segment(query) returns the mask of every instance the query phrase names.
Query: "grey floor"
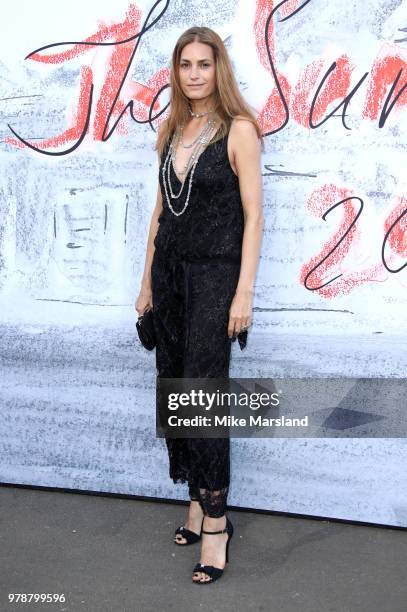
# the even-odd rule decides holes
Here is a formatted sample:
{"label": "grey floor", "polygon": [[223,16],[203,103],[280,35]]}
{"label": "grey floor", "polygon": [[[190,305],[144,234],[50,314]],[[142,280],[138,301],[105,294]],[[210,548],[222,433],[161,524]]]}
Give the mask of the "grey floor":
{"label": "grey floor", "polygon": [[[191,582],[192,567],[199,559],[199,544],[179,549],[172,541],[173,530],[184,521],[187,507],[182,504],[4,486],[0,486],[1,530],[0,611],[25,610],[112,612],[192,611],[361,612],[405,612],[407,597],[405,570],[407,558],[407,534],[404,530],[243,511],[230,509],[228,513],[236,529],[229,550],[230,559],[222,579],[213,585],[196,585]],[[66,603],[8,604],[8,593],[65,593]]]}

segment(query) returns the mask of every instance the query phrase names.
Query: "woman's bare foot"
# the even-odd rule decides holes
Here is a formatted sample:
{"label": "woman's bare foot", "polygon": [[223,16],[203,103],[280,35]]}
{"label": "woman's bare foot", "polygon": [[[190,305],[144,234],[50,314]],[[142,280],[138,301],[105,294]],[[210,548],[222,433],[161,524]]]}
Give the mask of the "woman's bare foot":
{"label": "woman's bare foot", "polygon": [[[203,511],[200,505],[199,501],[191,500],[189,508],[188,518],[185,524],[185,528],[190,530],[200,535],[203,516]],[[175,538],[177,542],[182,545],[187,541],[181,534],[176,534]]]}
{"label": "woman's bare foot", "polygon": [[[228,539],[228,535],[226,532],[222,534],[208,535],[202,532],[201,552],[200,563],[203,565],[212,565],[221,569],[225,568],[226,562],[226,543]],[[226,526],[226,517],[225,515],[219,518],[213,518],[205,516],[203,524],[203,529],[206,531],[216,531],[223,530]],[[192,581],[197,582],[207,581],[211,579],[206,573],[197,571],[193,573]]]}

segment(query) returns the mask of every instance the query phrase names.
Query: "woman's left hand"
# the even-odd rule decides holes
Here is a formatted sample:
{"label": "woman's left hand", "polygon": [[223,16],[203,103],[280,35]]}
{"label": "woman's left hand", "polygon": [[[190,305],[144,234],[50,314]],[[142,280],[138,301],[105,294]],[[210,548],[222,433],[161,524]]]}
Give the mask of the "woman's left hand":
{"label": "woman's left hand", "polygon": [[242,328],[247,328],[251,325],[252,313],[252,307],[253,291],[249,290],[237,290],[232,301],[229,312],[228,333],[229,338],[236,336],[242,331]]}

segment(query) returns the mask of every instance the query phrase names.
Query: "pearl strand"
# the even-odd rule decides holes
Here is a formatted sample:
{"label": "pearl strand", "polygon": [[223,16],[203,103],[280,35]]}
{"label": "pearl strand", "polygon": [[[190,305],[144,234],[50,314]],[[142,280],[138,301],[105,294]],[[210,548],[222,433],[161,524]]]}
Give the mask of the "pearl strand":
{"label": "pearl strand", "polygon": [[187,145],[184,144],[183,138],[183,134],[184,124],[181,125],[180,130],[180,134],[179,141],[184,148],[192,148],[200,139],[204,133],[207,128],[208,123],[207,123],[202,130],[198,135],[193,141],[191,144]]}
{"label": "pearl strand", "polygon": [[[196,156],[191,168],[191,173],[189,179],[188,191],[185,203],[183,209],[178,212],[173,209],[168,192],[165,174],[167,170],[168,178],[168,186],[169,184],[172,199],[178,199],[182,193],[185,182],[185,178],[182,184],[178,195],[173,194],[170,176],[170,155],[172,162],[173,142],[171,141],[162,169],[162,175],[166,199],[170,210],[175,216],[179,216],[184,213],[189,203],[190,196],[194,172],[200,156]],[[201,134],[201,139],[196,148],[197,149],[199,148],[199,144],[206,144],[208,141],[208,137],[213,125],[213,121],[208,121],[207,127],[205,134]]]}
{"label": "pearl strand", "polygon": [[[178,199],[183,191],[183,187],[185,182],[185,177],[181,183],[181,187],[179,192],[177,195],[173,192],[170,173],[171,163],[175,174],[176,174],[174,160],[175,158],[173,145],[171,142],[170,149],[170,160],[167,167],[168,183],[172,199]],[[192,159],[194,164],[196,157],[195,153],[197,153],[202,142],[201,140],[196,146],[192,154],[185,167],[185,173],[190,160]]]}
{"label": "pearl strand", "polygon": [[[194,147],[191,155],[180,174],[187,174],[187,169],[190,163],[191,159],[193,160],[196,154],[199,149],[200,144],[204,143],[205,139],[209,136],[211,130],[215,123],[213,119],[209,119],[208,121],[199,135],[194,141]],[[181,128],[181,134],[178,134],[178,141],[175,147],[172,140],[171,145],[171,161],[173,169],[175,174],[176,150],[178,143],[182,142],[182,126]]]}
{"label": "pearl strand", "polygon": [[[167,189],[167,186],[165,180],[165,168],[163,167],[162,173],[166,199],[169,207],[171,211],[174,215],[179,216],[184,213],[189,203],[189,198],[191,189],[192,179],[192,178],[196,164],[197,163],[195,163],[192,168],[191,175],[190,175],[188,191],[187,196],[184,207],[183,208],[180,212],[176,212],[173,208],[171,204]],[[167,156],[166,163],[168,159],[168,154]]]}

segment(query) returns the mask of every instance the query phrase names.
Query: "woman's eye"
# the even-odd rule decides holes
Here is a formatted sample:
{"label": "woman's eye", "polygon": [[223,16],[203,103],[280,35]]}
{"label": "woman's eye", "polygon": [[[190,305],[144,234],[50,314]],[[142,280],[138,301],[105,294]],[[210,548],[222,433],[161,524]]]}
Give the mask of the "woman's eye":
{"label": "woman's eye", "polygon": [[[206,63],[202,64],[202,66],[206,68],[210,67],[210,64]],[[189,66],[186,64],[181,64],[181,68],[186,68]]]}

